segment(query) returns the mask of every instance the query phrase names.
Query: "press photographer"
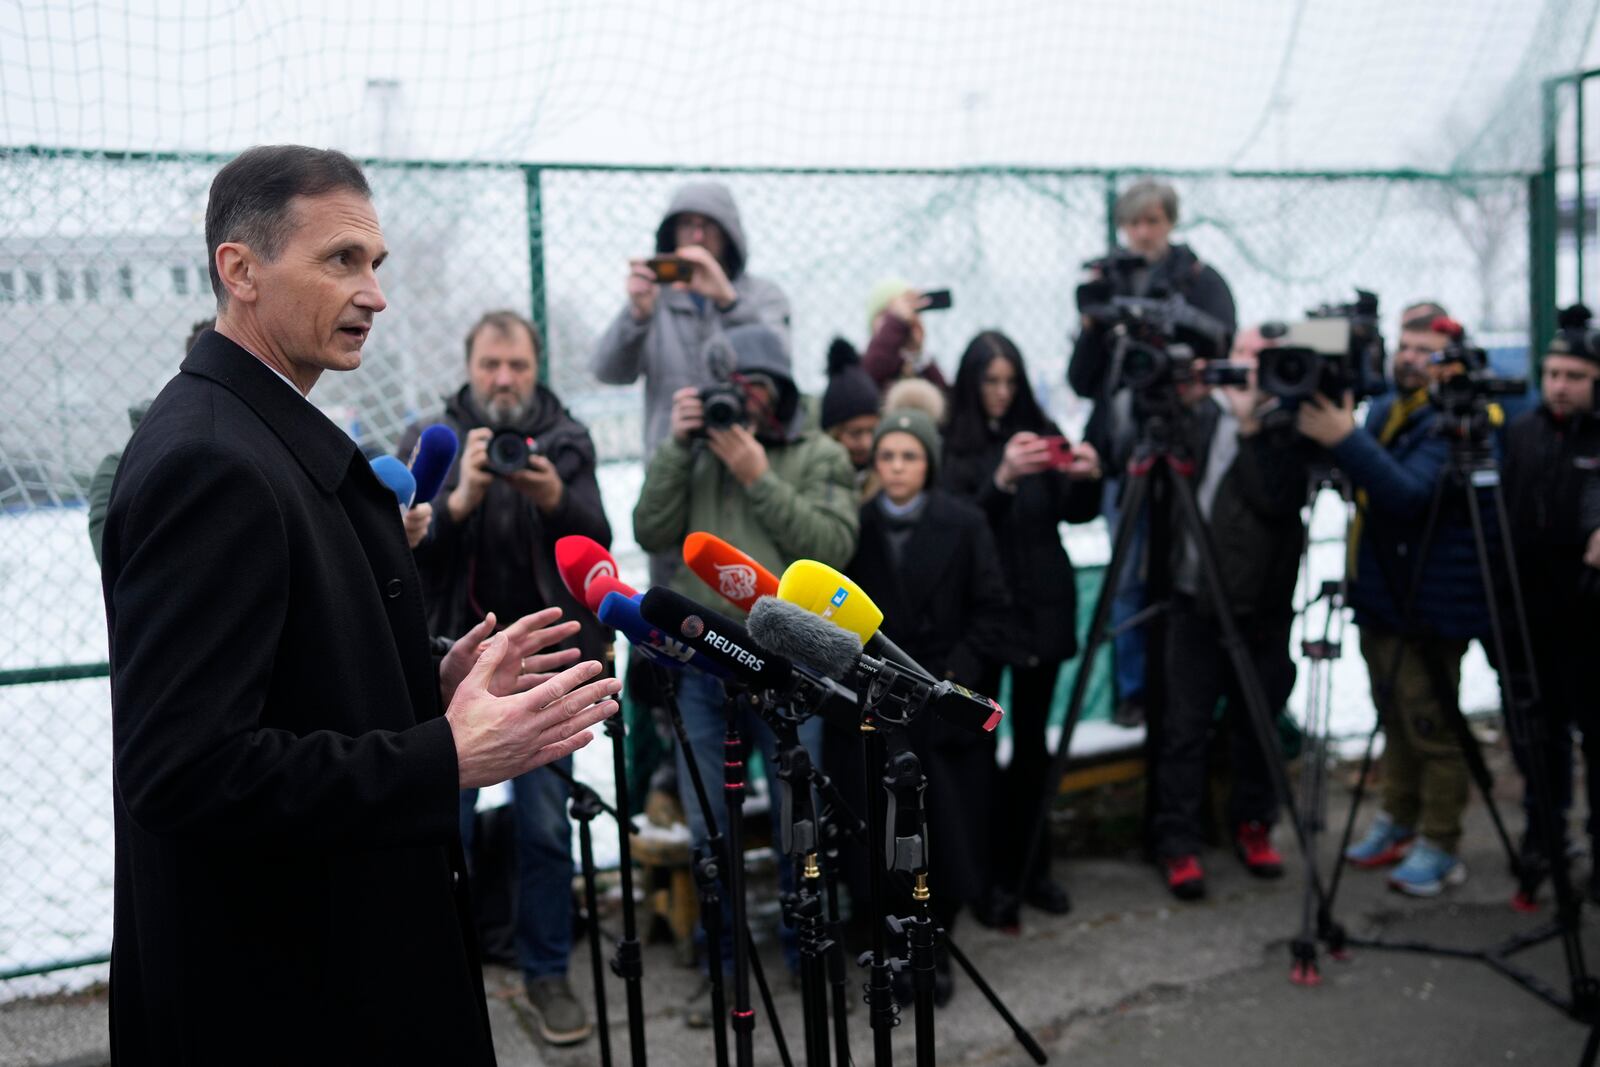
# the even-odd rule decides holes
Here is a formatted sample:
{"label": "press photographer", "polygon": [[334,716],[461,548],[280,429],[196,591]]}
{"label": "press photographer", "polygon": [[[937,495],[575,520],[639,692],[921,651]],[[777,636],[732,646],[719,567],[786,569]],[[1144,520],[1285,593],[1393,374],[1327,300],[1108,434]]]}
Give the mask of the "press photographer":
{"label": "press photographer", "polygon": [[1429,508],[1453,458],[1449,431],[1459,429],[1456,397],[1463,389],[1445,384],[1445,377],[1464,371],[1459,359],[1440,361],[1449,349],[1462,353],[1462,329],[1434,304],[1417,304],[1403,312],[1401,334],[1390,364],[1395,393],[1374,400],[1362,427],[1356,427],[1352,393],[1334,400],[1317,393],[1297,406],[1296,426],[1303,435],[1329,450],[1330,457],[1357,490],[1358,516],[1350,532],[1350,599],[1385,736],[1383,808],[1365,836],[1345,854],[1356,867],[1398,866],[1388,876],[1390,886],[1409,895],[1431,896],[1466,879],[1466,869],[1456,854],[1469,787],[1469,772],[1460,737],[1452,723],[1459,686],[1460,662],[1471,639],[1487,636],[1489,619],[1472,532],[1461,495],[1446,497],[1421,575],[1414,574]]}
{"label": "press photographer", "polygon": [[[1103,457],[1111,455],[1111,400],[1120,387],[1116,365],[1115,321],[1096,312],[1118,297],[1174,297],[1215,320],[1230,337],[1236,327],[1235,301],[1224,278],[1186,245],[1171,243],[1172,232],[1179,219],[1179,196],[1170,184],[1142,179],[1121,192],[1113,213],[1126,245],[1086,265],[1089,276],[1076,295],[1082,323],[1068,367],[1067,381],[1076,394],[1094,403],[1083,438]],[[1143,721],[1144,643],[1139,628],[1126,630],[1115,639],[1115,680],[1119,703],[1117,719],[1127,724]],[[1129,568],[1117,592],[1113,620],[1119,626],[1143,607],[1144,595],[1139,568]],[[1111,477],[1102,501],[1108,525],[1115,528],[1120,495],[1119,480]]]}
{"label": "press photographer", "polygon": [[[1535,668],[1541,699],[1535,712],[1545,717],[1547,750],[1542,754],[1563,829],[1572,797],[1572,726],[1578,727],[1583,739],[1592,855],[1600,855],[1595,840],[1600,827],[1600,721],[1596,708],[1591,660],[1600,643],[1600,601],[1583,559],[1591,534],[1579,513],[1585,488],[1600,469],[1600,422],[1595,413],[1596,387],[1600,377],[1600,333],[1590,327],[1590,310],[1579,304],[1560,313],[1560,328],[1544,357],[1541,375],[1541,403],[1509,424],[1503,475],[1516,561],[1532,639]],[[1541,871],[1549,865],[1539,846],[1537,807],[1531,785],[1523,796],[1528,828],[1522,843],[1522,860]],[[1590,872],[1590,898],[1600,900],[1600,871]],[[1525,769],[1536,755],[1518,748],[1517,759]]]}
{"label": "press photographer", "polygon": [[[1245,385],[1188,392],[1189,408],[1182,432],[1196,464],[1190,479],[1213,546],[1228,605],[1272,713],[1282,710],[1297,675],[1290,654],[1293,597],[1305,533],[1299,514],[1306,494],[1308,449],[1284,429],[1265,430],[1261,412],[1276,402],[1258,389],[1252,372]],[[1279,810],[1267,761],[1279,758],[1277,752],[1264,752],[1248,719],[1243,688],[1223,646],[1213,606],[1204,595],[1198,547],[1192,530],[1174,521],[1171,534],[1173,595],[1167,625],[1165,667],[1173,684],[1161,723],[1153,780],[1155,849],[1170,891],[1181,900],[1204,897],[1205,885],[1199,854],[1203,841],[1201,818],[1207,781],[1207,759],[1218,700],[1226,697],[1225,729],[1233,781],[1228,813],[1235,850],[1251,875],[1279,878],[1284,862],[1269,838]],[[1251,371],[1267,363],[1267,340],[1259,330],[1247,330],[1235,342],[1231,359]]]}
{"label": "press photographer", "polygon": [[[807,558],[842,567],[855,550],[858,522],[854,471],[844,448],[825,434],[808,428],[782,337],[762,325],[734,326],[713,339],[698,357],[715,375],[715,385],[681,387],[672,397],[670,436],[651,459],[633,516],[635,538],[644,551],[677,557],[689,533],[703,530],[736,545],[773,573],[781,573],[796,559]],[[687,670],[677,679],[677,697],[692,751],[678,750],[680,791],[689,789],[690,777],[685,760],[692,757],[707,784],[724,780],[725,691],[721,682],[707,674]],[[740,725],[744,739],[760,744],[772,797],[780,796],[774,734],[757,716],[746,712]],[[746,613],[730,600],[711,595],[692,571],[678,567],[668,587],[738,620]],[[691,997],[685,1015],[690,1026],[709,1026],[709,986],[703,985]],[[692,793],[682,797],[695,847],[703,847],[708,829]],[[814,758],[821,757],[821,719],[811,719],[800,729],[801,739]],[[799,965],[791,930],[784,928],[785,956],[792,971]],[[725,915],[723,960],[732,960],[731,920]],[[719,825],[727,825],[725,809],[714,812]],[[723,790],[715,789],[715,803],[722,807]]]}
{"label": "press photographer", "polygon": [[[538,383],[539,343],[535,326],[513,311],[496,311],[480,317],[465,337],[467,383],[446,401],[442,421],[463,441],[462,453],[447,476],[428,536],[415,550],[432,633],[454,637],[465,633],[491,613],[503,624],[548,607],[559,607],[573,632],[565,646],[581,649],[583,659],[603,659],[605,637],[593,615],[569,594],[556,568],[553,545],[558,538],[576,533],[609,546],[611,535],[595,475],[596,454],[587,430],[567,413],[554,393]],[[517,849],[516,950],[528,998],[538,1016],[541,1035],[554,1045],[581,1041],[591,1027],[566,978],[572,933],[572,858],[567,785],[552,771],[542,767],[512,780]],[[461,795],[462,836],[470,852],[477,790]],[[399,455],[409,457],[423,427],[417,426],[400,442]]]}

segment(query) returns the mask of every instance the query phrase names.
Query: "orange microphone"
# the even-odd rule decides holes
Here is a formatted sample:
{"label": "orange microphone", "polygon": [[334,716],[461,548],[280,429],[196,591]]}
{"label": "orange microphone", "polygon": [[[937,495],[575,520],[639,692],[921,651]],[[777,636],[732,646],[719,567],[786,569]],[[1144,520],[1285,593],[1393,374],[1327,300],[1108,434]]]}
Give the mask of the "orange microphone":
{"label": "orange microphone", "polygon": [[759,597],[778,595],[779,578],[747,554],[718,537],[698,530],[688,535],[683,546],[683,561],[708,587],[747,612]]}

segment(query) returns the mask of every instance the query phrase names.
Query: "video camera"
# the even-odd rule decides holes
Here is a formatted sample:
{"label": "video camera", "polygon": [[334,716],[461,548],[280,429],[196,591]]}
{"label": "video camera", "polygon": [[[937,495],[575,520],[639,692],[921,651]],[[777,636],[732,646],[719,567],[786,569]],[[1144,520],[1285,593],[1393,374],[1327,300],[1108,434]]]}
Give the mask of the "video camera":
{"label": "video camera", "polygon": [[1458,427],[1469,424],[1474,428],[1495,398],[1522,396],[1528,391],[1528,379],[1498,375],[1491,368],[1486,350],[1467,343],[1463,331],[1432,357],[1431,364],[1441,369],[1429,386],[1429,400],[1447,422]]}
{"label": "video camera", "polygon": [[1292,412],[1302,402],[1318,394],[1336,402],[1348,391],[1357,400],[1381,394],[1386,388],[1384,376],[1385,347],[1378,325],[1378,297],[1373,293],[1357,289],[1355,302],[1335,305],[1327,304],[1307,311],[1307,319],[1292,323],[1269,323],[1262,327],[1263,336],[1280,343],[1261,352],[1257,376],[1259,390],[1278,399],[1280,411]]}
{"label": "video camera", "polygon": [[[1111,296],[1105,303],[1080,304],[1080,312],[1110,327],[1117,340],[1117,389],[1126,388],[1140,396],[1151,397],[1179,384],[1201,382],[1212,385],[1243,386],[1248,383],[1247,367],[1219,360],[1228,352],[1229,332],[1220,321],[1188,304],[1180,295],[1160,297]],[[1079,287],[1079,299],[1096,282]]]}

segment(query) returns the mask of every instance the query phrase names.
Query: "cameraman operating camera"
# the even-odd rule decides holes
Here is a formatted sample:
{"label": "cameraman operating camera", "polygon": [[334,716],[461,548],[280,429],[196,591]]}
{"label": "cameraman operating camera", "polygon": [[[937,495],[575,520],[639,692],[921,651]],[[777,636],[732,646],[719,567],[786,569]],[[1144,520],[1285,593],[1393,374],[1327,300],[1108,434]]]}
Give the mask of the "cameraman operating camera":
{"label": "cameraman operating camera", "polygon": [[[580,648],[584,659],[603,659],[606,640],[595,618],[568,593],[556,567],[553,546],[558,538],[577,533],[609,546],[611,535],[595,475],[596,454],[587,430],[570,416],[553,393],[538,383],[539,343],[534,325],[513,311],[495,311],[480,317],[465,337],[468,382],[446,401],[441,421],[462,439],[462,450],[447,477],[428,535],[415,549],[432,633],[458,638],[492,613],[500,627],[546,607],[559,607],[574,635],[564,646]],[[519,890],[515,906],[517,952],[528,999],[538,1014],[542,1037],[554,1044],[571,1044],[589,1035],[590,1025],[566,978],[572,931],[572,860],[566,784],[546,767],[512,780]],[[470,846],[477,790],[461,793],[462,838]],[[409,458],[423,426],[409,430],[397,451]]]}
{"label": "cameraman operating camera", "polygon": [[[1462,500],[1447,498],[1419,581],[1413,572],[1428,511],[1452,457],[1451,443],[1438,432],[1441,414],[1430,401],[1430,382],[1446,370],[1435,361],[1461,332],[1437,304],[1415,304],[1402,313],[1402,332],[1390,365],[1395,393],[1372,401],[1364,427],[1356,427],[1350,393],[1336,400],[1318,394],[1297,406],[1296,425],[1302,434],[1324,447],[1357,490],[1358,514],[1350,532],[1350,594],[1376,706],[1386,734],[1383,809],[1363,839],[1348,850],[1345,858],[1360,868],[1401,864],[1388,875],[1389,886],[1408,895],[1431,896],[1465,880],[1466,869],[1456,854],[1469,790],[1469,772],[1454,718],[1461,662],[1470,640],[1487,634],[1489,619],[1471,530]],[[1405,605],[1414,586],[1418,592],[1409,615]]]}
{"label": "cameraman operating camera", "polygon": [[[1250,385],[1209,391],[1199,382],[1188,384],[1181,393],[1189,409],[1181,431],[1197,464],[1193,475],[1196,499],[1208,529],[1230,611],[1262,687],[1270,713],[1283,709],[1297,674],[1289,650],[1295,586],[1304,534],[1299,511],[1305,498],[1307,449],[1276,431],[1263,431],[1259,412],[1269,401],[1255,387],[1254,371],[1260,351],[1269,344],[1254,328],[1238,336],[1230,358],[1250,369]],[[1263,879],[1282,876],[1283,863],[1269,836],[1278,813],[1268,761],[1278,754],[1262,752],[1202,579],[1198,545],[1174,511],[1172,527],[1172,600],[1167,625],[1166,672],[1173,680],[1161,722],[1153,784],[1155,849],[1170,891],[1181,900],[1197,900],[1206,892],[1200,857],[1208,749],[1218,701],[1225,696],[1232,788],[1228,812],[1235,850],[1250,873]]]}
{"label": "cameraman operating camera", "polygon": [[[1582,733],[1589,812],[1588,832],[1593,843],[1600,828],[1600,717],[1596,714],[1591,658],[1600,645],[1600,600],[1595,599],[1593,579],[1586,580],[1585,551],[1592,536],[1579,513],[1585,488],[1600,468],[1600,421],[1595,412],[1596,387],[1600,377],[1600,332],[1590,328],[1591,312],[1580,304],[1559,313],[1560,328],[1544,358],[1541,376],[1541,404],[1515,419],[1508,428],[1503,480],[1541,699],[1534,712],[1542,716],[1545,767],[1563,834],[1572,791],[1571,726],[1576,725]],[[1547,871],[1549,860],[1540,845],[1534,789],[1525,786],[1524,805],[1528,823],[1521,848],[1526,871]],[[1589,896],[1600,901],[1600,869],[1590,873]],[[1516,751],[1525,776],[1535,753]]]}
{"label": "cameraman operating camera", "polygon": [[[1118,196],[1113,214],[1127,246],[1087,265],[1091,276],[1078,293],[1081,326],[1068,367],[1067,380],[1074,392],[1094,404],[1083,437],[1103,457],[1113,455],[1111,398],[1119,388],[1114,358],[1116,344],[1112,332],[1113,323],[1085,312],[1086,306],[1107,304],[1115,297],[1175,297],[1220,323],[1230,337],[1235,330],[1237,321],[1234,299],[1224,278],[1186,245],[1170,243],[1171,234],[1179,219],[1179,198],[1171,184],[1146,179],[1134,183]],[[1118,721],[1133,725],[1143,720],[1144,646],[1142,631],[1136,627],[1123,630],[1114,641]],[[1144,606],[1144,589],[1137,567],[1126,569],[1113,606],[1113,624],[1119,628]],[[1108,477],[1103,503],[1108,526],[1116,528],[1120,479]],[[1142,535],[1134,547],[1142,552]]]}

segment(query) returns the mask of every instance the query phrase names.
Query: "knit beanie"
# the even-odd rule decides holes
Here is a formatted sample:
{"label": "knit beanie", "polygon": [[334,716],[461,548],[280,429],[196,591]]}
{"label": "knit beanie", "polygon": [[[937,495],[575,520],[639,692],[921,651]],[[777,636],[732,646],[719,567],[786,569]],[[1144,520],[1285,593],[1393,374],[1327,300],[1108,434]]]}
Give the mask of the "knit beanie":
{"label": "knit beanie", "polygon": [[1547,355],[1561,355],[1585,360],[1600,365],[1600,336],[1588,326],[1593,315],[1584,304],[1576,304],[1558,312],[1558,330],[1553,338],[1547,351]]}
{"label": "knit beanie", "polygon": [[927,455],[928,463],[927,485],[931,486],[936,484],[942,445],[940,433],[932,418],[924,411],[914,408],[904,408],[885,412],[874,435],[873,442],[874,454],[880,441],[889,433],[902,432],[911,434],[921,443]]}
{"label": "knit beanie", "polygon": [[889,277],[881,280],[874,284],[869,293],[867,304],[869,335],[873,330],[877,319],[886,309],[889,303],[897,297],[914,288],[909,281],[898,277]]}
{"label": "knit beanie", "polygon": [[822,397],[820,415],[820,427],[825,430],[860,416],[878,414],[880,405],[880,390],[863,368],[859,354],[846,340],[836,338],[830,346],[827,359],[828,384]]}

